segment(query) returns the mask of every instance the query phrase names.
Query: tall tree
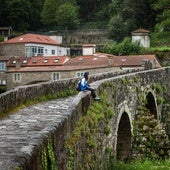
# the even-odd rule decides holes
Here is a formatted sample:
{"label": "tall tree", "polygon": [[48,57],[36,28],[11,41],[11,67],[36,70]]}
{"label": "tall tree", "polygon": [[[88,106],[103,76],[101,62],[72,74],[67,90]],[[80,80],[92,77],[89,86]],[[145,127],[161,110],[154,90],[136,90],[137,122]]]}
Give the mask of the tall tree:
{"label": "tall tree", "polygon": [[30,30],[36,30],[42,28],[41,15],[41,13],[43,6],[45,0],[35,0],[37,1],[33,0],[30,0],[31,4],[30,18],[29,20],[31,27],[30,25]]}
{"label": "tall tree", "polygon": [[169,45],[170,43],[170,5],[169,0],[157,0],[153,2],[153,8],[156,10],[157,14],[157,18],[155,28],[153,35],[153,38],[156,43],[157,41],[157,44],[162,44]]}
{"label": "tall tree", "polygon": [[21,31],[27,30],[29,27],[30,26],[29,21],[31,8],[31,4],[29,0],[22,0],[24,1],[18,0],[7,0],[3,3],[5,3],[5,9],[3,11],[5,15],[3,19],[3,24],[6,26],[12,26],[14,30]]}
{"label": "tall tree", "polygon": [[41,16],[43,24],[47,26],[55,26],[56,24],[55,15],[57,7],[61,5],[61,0],[45,0],[42,11]]}
{"label": "tall tree", "polygon": [[61,5],[61,6],[57,8],[56,13],[56,17],[57,25],[61,28],[66,30],[69,29],[73,29],[77,28],[79,24],[78,8],[79,7],[75,5],[70,2],[67,2]]}

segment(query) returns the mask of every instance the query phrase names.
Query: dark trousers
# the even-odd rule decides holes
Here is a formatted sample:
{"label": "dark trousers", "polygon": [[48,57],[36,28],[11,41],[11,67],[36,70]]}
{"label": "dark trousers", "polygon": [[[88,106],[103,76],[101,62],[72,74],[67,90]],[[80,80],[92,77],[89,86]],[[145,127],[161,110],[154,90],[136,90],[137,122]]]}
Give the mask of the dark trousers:
{"label": "dark trousers", "polygon": [[96,97],[96,93],[94,89],[91,87],[87,87],[87,89],[85,89],[91,91],[91,95],[94,99]]}

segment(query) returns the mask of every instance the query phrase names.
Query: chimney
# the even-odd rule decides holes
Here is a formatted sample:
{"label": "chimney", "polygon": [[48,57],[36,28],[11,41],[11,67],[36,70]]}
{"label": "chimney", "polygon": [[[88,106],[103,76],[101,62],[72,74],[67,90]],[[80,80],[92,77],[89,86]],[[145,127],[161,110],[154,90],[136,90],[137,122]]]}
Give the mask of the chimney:
{"label": "chimney", "polygon": [[82,50],[83,56],[86,55],[92,55],[96,52],[95,49],[96,45],[94,44],[86,44],[82,45]]}
{"label": "chimney", "polygon": [[112,56],[108,56],[108,64],[109,66],[113,66],[113,57]]}
{"label": "chimney", "polygon": [[48,36],[55,41],[57,42],[55,43],[62,44],[62,36]]}
{"label": "chimney", "polygon": [[16,64],[16,69],[22,68],[21,67],[21,62],[19,56],[17,56],[13,57],[15,58]]}
{"label": "chimney", "polygon": [[4,41],[8,41],[8,36],[4,36]]}

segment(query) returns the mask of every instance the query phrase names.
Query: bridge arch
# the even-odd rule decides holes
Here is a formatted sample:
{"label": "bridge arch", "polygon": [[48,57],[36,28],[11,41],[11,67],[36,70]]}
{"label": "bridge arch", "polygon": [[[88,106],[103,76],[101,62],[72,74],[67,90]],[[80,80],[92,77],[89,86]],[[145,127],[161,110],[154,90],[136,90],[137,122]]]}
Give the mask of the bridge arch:
{"label": "bridge arch", "polygon": [[155,99],[155,98],[152,92],[148,92],[148,94],[146,96],[146,106],[145,104],[146,107],[154,117],[156,119],[158,119],[157,105]]}
{"label": "bridge arch", "polygon": [[119,118],[118,117],[117,132],[117,136],[116,153],[116,159],[119,160],[126,160],[131,158],[132,156],[132,125],[131,115],[129,111],[126,107]]}

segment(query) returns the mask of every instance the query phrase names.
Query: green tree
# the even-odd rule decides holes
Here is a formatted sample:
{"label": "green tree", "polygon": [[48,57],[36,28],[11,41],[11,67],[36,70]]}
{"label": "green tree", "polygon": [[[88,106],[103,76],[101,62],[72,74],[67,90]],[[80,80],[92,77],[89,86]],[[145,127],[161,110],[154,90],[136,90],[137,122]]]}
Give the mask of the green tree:
{"label": "green tree", "polygon": [[29,20],[30,18],[31,4],[29,0],[24,0],[24,2],[20,0],[9,0],[5,1],[6,6],[4,11],[6,15],[5,18],[6,20],[5,25],[8,26],[12,26],[14,30],[21,31],[23,31],[29,29],[30,25]]}
{"label": "green tree", "polygon": [[33,0],[30,0],[31,4],[30,19],[29,17],[30,28],[28,29],[32,30],[36,30],[42,28],[41,15],[42,7],[43,9],[44,0],[35,0],[37,1]]}
{"label": "green tree", "polygon": [[165,45],[169,45],[170,43],[170,15],[169,4],[169,0],[158,0],[154,2],[153,5],[154,10],[157,12],[157,17],[154,33],[152,35],[152,39],[153,37],[154,44],[161,45],[159,44]]}
{"label": "green tree", "polygon": [[106,43],[103,48],[103,52],[115,55],[126,55],[135,54],[139,54],[142,48],[139,43],[132,43],[130,38],[124,38],[122,42],[120,43]]}
{"label": "green tree", "polygon": [[56,15],[56,19],[57,25],[61,28],[66,30],[69,29],[73,29],[77,28],[79,24],[78,8],[79,7],[75,5],[70,2],[67,2],[61,5],[61,6],[57,8],[55,15]]}
{"label": "green tree", "polygon": [[56,17],[56,11],[57,7],[61,5],[61,1],[59,0],[45,0],[41,14],[42,21],[45,26],[55,26],[56,24],[55,15]]}
{"label": "green tree", "polygon": [[13,30],[17,31],[34,30],[38,28],[40,28],[41,24],[40,19],[40,11],[42,10],[42,6],[44,2],[44,0],[36,0],[38,1],[30,0],[9,0],[3,1],[5,0],[0,0],[0,18],[1,18],[0,22],[0,26],[12,26]]}
{"label": "green tree", "polygon": [[126,34],[127,36],[127,29],[128,31],[127,27],[128,28],[123,21],[122,16],[121,18],[118,14],[117,16],[113,16],[109,22],[108,27],[108,34],[109,38],[113,39],[114,41],[118,41],[118,42],[122,40],[125,36]]}

